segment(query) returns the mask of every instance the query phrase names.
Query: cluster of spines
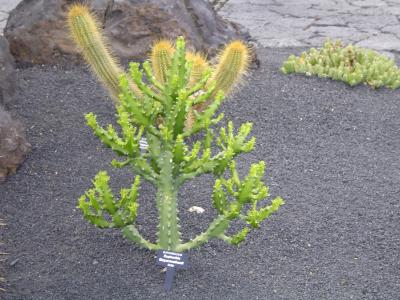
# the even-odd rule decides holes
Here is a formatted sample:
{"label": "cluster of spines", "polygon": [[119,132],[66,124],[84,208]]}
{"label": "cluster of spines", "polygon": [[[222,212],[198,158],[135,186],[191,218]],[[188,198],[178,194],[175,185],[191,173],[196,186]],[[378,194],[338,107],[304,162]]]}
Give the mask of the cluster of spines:
{"label": "cluster of spines", "polygon": [[96,18],[87,7],[81,4],[76,4],[70,7],[68,15],[68,23],[71,36],[81,51],[85,59],[89,64],[94,72],[107,89],[114,100],[118,99],[119,89],[119,77],[123,72],[122,68],[112,54],[106,42],[104,37],[101,33],[99,23]]}
{"label": "cluster of spines", "polygon": [[[126,75],[116,59],[113,55],[101,31],[101,28],[94,15],[90,12],[89,8],[81,4],[73,4],[69,10],[68,17],[68,23],[71,35],[76,44],[81,50],[84,57],[94,72],[110,93],[111,97],[117,101],[121,92],[119,85],[119,78],[122,73]],[[194,110],[204,109],[204,106],[210,103],[220,90],[226,95],[230,93],[246,73],[250,62],[251,52],[246,44],[240,41],[233,41],[226,46],[219,54],[219,58],[215,66],[211,66],[203,55],[197,52],[187,51],[186,56],[187,61],[191,63],[192,70],[187,85],[191,87],[195,86],[203,78],[203,74],[209,71],[213,73],[208,82],[208,86],[215,82],[215,90],[203,104],[193,107]],[[176,48],[169,40],[161,40],[154,43],[150,55],[150,60],[154,78],[161,84],[165,84],[172,64],[172,58]],[[137,96],[141,96],[140,91],[134,83],[130,83],[131,89],[135,92]],[[190,127],[193,116],[189,114],[189,120],[187,126]]]}
{"label": "cluster of spines", "polygon": [[351,86],[354,86],[363,83],[367,84],[374,88],[379,88],[384,86],[392,89],[396,89],[400,87],[400,69],[396,66],[395,61],[375,51],[358,47],[351,45],[343,46],[340,41],[333,42],[327,41],[321,49],[311,48],[309,52],[304,52],[298,57],[291,55],[283,64],[281,69],[284,74],[294,73],[300,73],[308,75],[316,75],[320,77],[326,77],[345,82]]}
{"label": "cluster of spines", "polygon": [[[157,242],[153,244],[141,236],[134,224],[138,182],[133,185],[130,193],[122,192],[120,201],[115,201],[108,186],[108,175],[101,171],[94,181],[94,187],[81,198],[79,206],[88,220],[99,227],[121,227],[125,237],[138,244],[151,250],[164,249],[175,251],[185,251],[201,245],[212,238],[218,238],[233,244],[239,244],[245,238],[251,227],[256,228],[260,222],[277,209],[284,202],[279,198],[275,199],[270,207],[257,208],[257,203],[263,196],[267,197],[267,189],[261,181],[264,171],[264,163],[252,165],[248,176],[241,181],[236,171],[234,160],[239,154],[250,152],[255,145],[255,137],[248,139],[252,127],[252,123],[243,123],[236,133],[232,122],[228,122],[227,128],[222,127],[216,135],[212,127],[222,120],[223,114],[215,115],[224,98],[224,89],[227,93],[234,83],[234,76],[230,76],[230,84],[223,80],[218,81],[218,74],[222,73],[221,66],[217,65],[215,74],[203,57],[186,51],[184,38],[178,38],[174,46],[164,41],[158,42],[153,48],[152,58],[161,57],[163,63],[144,62],[141,67],[138,63],[131,63],[128,74],[123,73],[119,75],[119,99],[117,107],[117,122],[121,129],[117,130],[111,125],[105,128],[99,125],[95,115],[91,113],[86,116],[88,124],[105,145],[114,150],[123,160],[114,160],[113,165],[117,167],[130,166],[137,175],[154,184],[157,189],[156,199],[159,216]],[[206,231],[190,241],[182,243],[180,239],[177,199],[178,190],[183,183],[205,173],[210,173],[217,177],[213,195],[213,202],[219,214]],[[252,205],[243,219],[249,224],[234,236],[228,236],[224,233],[235,218],[243,218],[242,210],[246,203]],[[203,138],[196,141],[190,149],[186,139],[200,132],[204,132]],[[127,218],[125,200],[127,194],[132,195],[130,208],[131,215]],[[140,140],[146,136],[149,146],[147,151],[140,151]],[[213,101],[203,109],[194,112],[192,108],[208,101],[213,96]],[[226,57],[221,57],[221,62],[234,64],[242,59],[230,59],[228,53]],[[187,117],[193,112],[193,125],[189,128],[185,127]],[[224,179],[226,169],[231,169],[232,178]],[[235,67],[239,73],[245,69],[245,65]],[[224,49],[231,52],[238,57],[236,50]],[[121,209],[125,218],[120,222]],[[214,145],[220,152],[211,151]],[[135,85],[137,91],[133,90],[131,83]]]}

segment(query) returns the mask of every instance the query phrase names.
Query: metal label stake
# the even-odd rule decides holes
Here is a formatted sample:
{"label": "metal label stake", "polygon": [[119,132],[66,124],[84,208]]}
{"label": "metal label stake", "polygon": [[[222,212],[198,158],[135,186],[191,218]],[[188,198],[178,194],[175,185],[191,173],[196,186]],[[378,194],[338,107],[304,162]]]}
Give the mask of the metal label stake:
{"label": "metal label stake", "polygon": [[188,269],[188,253],[179,253],[163,250],[158,250],[157,253],[157,259],[156,264],[162,266],[166,267],[166,273],[165,277],[164,286],[165,290],[170,291],[172,288],[175,273],[177,269]]}

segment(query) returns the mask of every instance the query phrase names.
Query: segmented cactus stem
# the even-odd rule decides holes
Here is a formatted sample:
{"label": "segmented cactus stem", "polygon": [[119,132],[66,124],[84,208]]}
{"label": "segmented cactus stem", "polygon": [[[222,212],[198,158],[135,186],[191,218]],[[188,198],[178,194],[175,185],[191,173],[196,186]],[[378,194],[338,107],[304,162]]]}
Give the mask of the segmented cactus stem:
{"label": "segmented cactus stem", "polygon": [[[74,4],[70,6],[68,13],[68,24],[70,33],[72,38],[82,52],[83,56],[94,72],[110,93],[114,101],[118,101],[118,96],[121,92],[119,86],[119,78],[124,72],[115,58],[112,54],[100,29],[101,27],[95,16],[92,14],[87,6],[80,4]],[[136,92],[139,90],[132,84],[132,89]]]}
{"label": "segmented cactus stem", "polygon": [[170,68],[171,64],[172,57],[175,49],[170,41],[166,40],[160,40],[153,45],[150,57],[151,62],[154,75],[160,83],[165,84],[167,79],[168,72]]}

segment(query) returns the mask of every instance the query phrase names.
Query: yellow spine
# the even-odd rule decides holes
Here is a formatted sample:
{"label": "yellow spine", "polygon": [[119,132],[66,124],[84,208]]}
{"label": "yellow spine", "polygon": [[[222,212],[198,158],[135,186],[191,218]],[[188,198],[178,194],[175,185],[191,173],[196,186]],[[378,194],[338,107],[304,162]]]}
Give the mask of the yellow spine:
{"label": "yellow spine", "polygon": [[170,41],[166,40],[160,40],[153,45],[150,57],[150,59],[154,75],[159,82],[163,84],[166,84],[168,74],[172,59],[173,54],[175,49],[174,48]]}

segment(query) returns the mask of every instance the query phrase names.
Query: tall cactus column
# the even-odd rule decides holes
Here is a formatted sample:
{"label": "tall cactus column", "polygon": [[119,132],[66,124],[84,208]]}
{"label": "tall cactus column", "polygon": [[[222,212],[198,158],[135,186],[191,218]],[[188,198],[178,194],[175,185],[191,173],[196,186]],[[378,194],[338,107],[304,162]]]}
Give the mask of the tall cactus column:
{"label": "tall cactus column", "polygon": [[156,202],[159,215],[158,242],[161,248],[166,250],[175,251],[180,242],[180,232],[179,232],[177,200],[177,192],[179,188],[177,183],[172,173],[173,169],[173,157],[172,152],[168,151],[160,158],[161,171],[160,169],[160,175],[158,179],[157,186]]}
{"label": "tall cactus column", "polygon": [[[100,29],[101,27],[95,16],[91,13],[87,6],[76,4],[70,7],[68,15],[68,28],[69,26],[71,36],[81,50],[84,57],[91,67],[94,72],[108,90],[113,100],[118,102],[118,96],[121,91],[119,87],[119,76],[125,73],[116,58],[112,54],[108,46],[105,38],[102,34]],[[136,93],[140,93],[137,87],[132,84],[131,87]]]}

